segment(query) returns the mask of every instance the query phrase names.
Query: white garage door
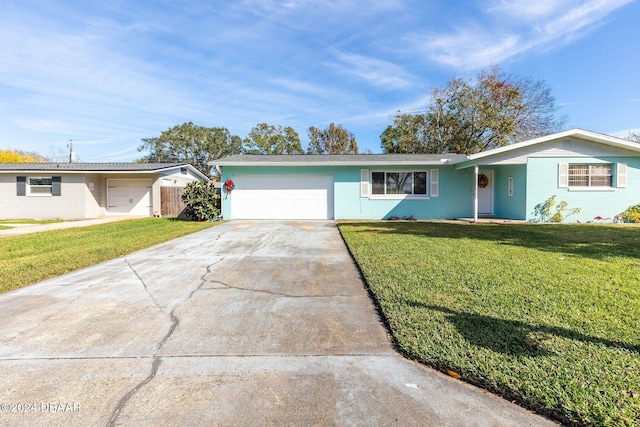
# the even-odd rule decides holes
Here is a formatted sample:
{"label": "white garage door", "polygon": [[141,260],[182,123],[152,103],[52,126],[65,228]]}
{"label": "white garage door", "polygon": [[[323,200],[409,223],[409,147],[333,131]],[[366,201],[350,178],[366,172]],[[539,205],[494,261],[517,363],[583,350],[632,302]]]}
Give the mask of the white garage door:
{"label": "white garage door", "polygon": [[108,205],[107,212],[113,214],[117,214],[147,216],[152,214],[151,192],[152,184],[152,180],[141,180],[109,179],[107,182],[108,189],[107,193]]}
{"label": "white garage door", "polygon": [[235,188],[225,202],[232,204],[231,215],[233,219],[333,219],[333,177],[329,175],[234,175]]}

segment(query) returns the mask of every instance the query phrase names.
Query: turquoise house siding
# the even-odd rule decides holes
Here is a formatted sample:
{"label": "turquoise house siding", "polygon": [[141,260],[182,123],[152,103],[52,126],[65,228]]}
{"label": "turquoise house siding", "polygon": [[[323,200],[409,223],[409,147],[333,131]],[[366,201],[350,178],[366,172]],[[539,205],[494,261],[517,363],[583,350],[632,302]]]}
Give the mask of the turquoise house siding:
{"label": "turquoise house siding", "polygon": [[[632,205],[640,204],[640,144],[614,137],[578,129],[573,129],[469,155],[457,154],[426,155],[422,154],[323,155],[236,155],[217,160],[222,168],[222,181],[241,176],[279,175],[284,176],[323,176],[295,183],[291,188],[299,193],[275,191],[271,205],[259,189],[269,190],[271,185],[276,190],[289,186],[289,178],[267,181],[256,179],[238,180],[258,192],[238,195],[239,213],[259,217],[288,216],[332,217],[336,219],[387,219],[391,217],[413,217],[417,219],[435,219],[474,218],[475,168],[489,173],[491,187],[479,189],[478,215],[489,215],[499,218],[534,221],[541,219],[534,210],[555,194],[557,202],[566,201],[569,209],[580,208],[581,212],[568,218],[567,222],[587,222],[599,217],[612,219]],[[429,196],[362,195],[361,172],[366,169],[370,180],[372,172],[427,171]],[[612,164],[612,187],[565,187],[559,185],[559,164],[594,164]],[[222,212],[225,219],[232,219],[233,195],[227,195],[223,190]],[[330,185],[327,176],[331,177],[333,198],[325,207],[323,193],[314,190]],[[626,164],[626,186],[617,187],[618,164]],[[438,171],[438,194],[434,197],[431,192],[431,172]],[[310,209],[297,211],[302,206]],[[567,183],[563,173],[563,186]],[[277,210],[279,205],[287,210]]]}
{"label": "turquoise house siding", "polygon": [[[526,169],[526,165],[506,165],[493,168],[495,184],[494,191],[494,211],[496,216],[500,218],[507,218],[521,220],[526,219],[527,176]],[[509,178],[513,178],[513,193],[509,197]]]}
{"label": "turquoise house siding", "polygon": [[[623,211],[632,204],[640,203],[640,159],[636,157],[622,157],[612,156],[610,157],[587,158],[583,157],[529,158],[527,170],[527,182],[532,183],[527,189],[527,201],[526,206],[527,220],[536,220],[534,213],[536,205],[543,203],[551,196],[556,195],[556,201],[567,201],[569,209],[574,208],[581,208],[581,212],[568,218],[567,222],[583,222],[592,221],[595,217],[612,218]],[[614,164],[613,173],[613,188],[582,190],[558,187],[558,166],[562,163],[592,163],[610,163]],[[625,188],[617,188],[616,177],[616,163],[627,163],[627,184]]]}
{"label": "turquoise house siding", "polygon": [[[472,211],[472,182],[466,171],[456,171],[452,166],[401,167],[390,165],[379,167],[370,168],[368,172],[375,171],[420,171],[436,169],[439,171],[438,186],[439,196],[426,199],[378,199],[370,197],[360,197],[360,168],[353,168],[357,181],[355,186],[343,192],[344,201],[337,198],[340,193],[336,191],[336,219],[387,219],[392,216],[401,217],[408,217],[412,216],[417,219],[449,219],[465,216],[469,216]],[[357,203],[353,203],[355,194]]]}
{"label": "turquoise house siding", "polygon": [[[399,167],[395,165],[368,167],[319,165],[321,166],[223,166],[222,183],[239,175],[307,175],[311,174],[332,175],[334,180],[334,219],[385,219],[392,216],[405,217],[412,216],[417,219],[435,219],[469,217],[472,213],[472,181],[469,170],[457,171],[452,166]],[[361,197],[360,188],[360,177],[361,169],[369,169],[369,173],[373,171],[421,171],[435,169],[439,169],[439,196],[426,199],[377,199],[369,197]],[[222,191],[222,213],[224,218],[233,220],[231,205],[233,201],[233,193],[229,195]]]}

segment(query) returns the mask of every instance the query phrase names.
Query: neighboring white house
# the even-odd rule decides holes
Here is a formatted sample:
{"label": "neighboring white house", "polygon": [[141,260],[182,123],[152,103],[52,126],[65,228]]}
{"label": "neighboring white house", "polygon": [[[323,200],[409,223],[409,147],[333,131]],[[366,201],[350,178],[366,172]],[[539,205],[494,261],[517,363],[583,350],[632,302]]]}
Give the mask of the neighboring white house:
{"label": "neighboring white house", "polygon": [[0,163],[0,219],[36,218],[41,219],[70,219],[93,218],[109,215],[160,216],[161,210],[161,186],[185,186],[190,182],[209,179],[190,164],[183,163]]}

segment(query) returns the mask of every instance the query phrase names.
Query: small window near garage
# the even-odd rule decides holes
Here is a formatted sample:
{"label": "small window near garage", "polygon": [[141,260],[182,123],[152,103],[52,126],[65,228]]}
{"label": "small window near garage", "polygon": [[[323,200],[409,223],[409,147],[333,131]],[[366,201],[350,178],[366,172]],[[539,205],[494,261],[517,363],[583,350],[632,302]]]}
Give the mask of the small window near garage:
{"label": "small window near garage", "polygon": [[508,196],[513,196],[513,177],[509,177],[508,180]]}
{"label": "small window near garage", "polygon": [[54,193],[52,192],[53,186],[53,177],[27,177],[27,185],[26,187],[28,196],[50,196]]}
{"label": "small window near garage", "polygon": [[181,167],[180,169],[180,173],[186,175],[187,175],[187,168],[185,167]]}
{"label": "small window near garage", "polygon": [[411,195],[422,196],[426,196],[427,192],[427,171],[418,171],[416,172],[372,172],[371,177],[371,195],[394,195],[406,196]]}
{"label": "small window near garage", "polygon": [[568,187],[612,187],[612,164],[568,164]]}

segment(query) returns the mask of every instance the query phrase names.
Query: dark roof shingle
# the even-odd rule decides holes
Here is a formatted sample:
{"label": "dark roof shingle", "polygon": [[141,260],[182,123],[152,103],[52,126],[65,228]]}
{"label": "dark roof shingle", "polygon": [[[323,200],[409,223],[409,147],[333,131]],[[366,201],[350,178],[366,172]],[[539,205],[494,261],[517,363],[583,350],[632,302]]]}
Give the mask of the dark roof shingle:
{"label": "dark roof shingle", "polygon": [[340,164],[351,164],[386,163],[390,164],[399,163],[424,163],[449,162],[465,160],[468,156],[457,154],[355,154],[333,155],[315,155],[304,154],[300,155],[233,155],[216,160],[208,163],[213,165],[246,164],[264,165],[273,164],[318,164],[318,165],[327,163]]}
{"label": "dark roof shingle", "polygon": [[124,162],[120,163],[0,163],[0,171],[68,171],[107,172],[118,171],[116,172],[128,171],[133,172],[161,170],[176,167],[187,166],[187,163],[141,163]]}

